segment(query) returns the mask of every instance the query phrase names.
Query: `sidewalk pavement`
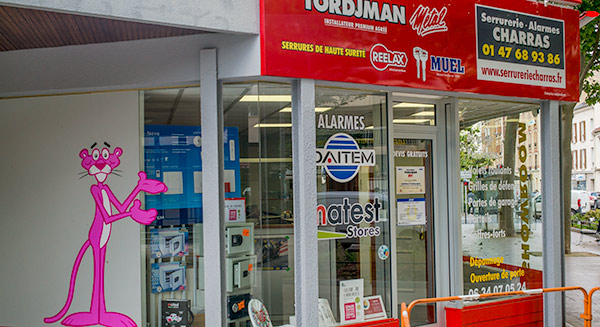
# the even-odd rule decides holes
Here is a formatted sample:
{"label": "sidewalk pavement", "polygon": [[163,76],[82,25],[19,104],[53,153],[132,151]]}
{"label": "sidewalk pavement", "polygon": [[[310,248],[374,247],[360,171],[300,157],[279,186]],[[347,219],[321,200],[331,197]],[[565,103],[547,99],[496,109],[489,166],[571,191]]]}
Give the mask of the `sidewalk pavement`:
{"label": "sidewalk pavement", "polygon": [[[571,254],[565,257],[565,262],[566,286],[581,286],[588,291],[595,287],[600,287],[600,245],[593,234],[581,234],[578,232],[571,232]],[[583,310],[583,295],[579,292],[565,292],[565,303],[566,327],[576,327],[583,326],[583,320],[579,317]],[[591,325],[595,327],[600,327],[600,294],[596,292],[593,299],[592,314],[594,318]]]}

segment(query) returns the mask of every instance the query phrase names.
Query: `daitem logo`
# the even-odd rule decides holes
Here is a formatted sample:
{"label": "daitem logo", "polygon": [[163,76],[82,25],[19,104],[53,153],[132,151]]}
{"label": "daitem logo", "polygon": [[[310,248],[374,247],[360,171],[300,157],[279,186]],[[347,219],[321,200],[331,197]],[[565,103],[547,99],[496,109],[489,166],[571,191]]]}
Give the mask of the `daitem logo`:
{"label": "daitem logo", "polygon": [[448,30],[448,28],[444,19],[447,13],[447,8],[445,7],[438,11],[437,9],[433,8],[431,9],[426,6],[420,5],[416,10],[411,17],[409,21],[412,29],[416,31],[419,36],[425,36],[432,33],[439,32],[444,32]]}
{"label": "daitem logo", "polygon": [[345,183],[353,179],[357,174],[361,166],[375,166],[375,151],[371,149],[369,150],[361,150],[355,140],[349,135],[345,133],[336,133],[329,138],[325,144],[325,148],[316,150],[316,162],[317,166],[324,166],[328,175],[334,180],[340,183]]}
{"label": "daitem logo", "polygon": [[386,70],[389,66],[395,67],[399,67],[403,68],[407,66],[408,58],[405,52],[393,51],[389,50],[383,45],[378,43],[373,46],[370,51],[370,58],[372,66],[376,69],[380,71]]}

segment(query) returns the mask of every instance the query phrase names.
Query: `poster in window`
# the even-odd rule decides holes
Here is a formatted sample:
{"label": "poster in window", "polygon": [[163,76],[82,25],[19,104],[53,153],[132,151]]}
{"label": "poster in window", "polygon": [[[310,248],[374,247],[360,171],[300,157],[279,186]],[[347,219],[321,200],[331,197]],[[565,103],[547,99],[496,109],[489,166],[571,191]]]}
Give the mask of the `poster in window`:
{"label": "poster in window", "polygon": [[425,194],[425,167],[396,167],[396,194]]}
{"label": "poster in window", "polygon": [[364,308],[362,302],[364,291],[364,279],[356,279],[350,280],[340,281],[339,295],[340,315],[342,324],[349,323],[360,322],[364,321]]}
{"label": "poster in window", "polygon": [[366,297],[363,300],[364,313],[365,321],[381,319],[387,319],[387,314],[384,307],[383,302],[381,295]]}
{"label": "poster in window", "polygon": [[410,198],[408,199],[397,199],[397,219],[398,217],[397,226],[416,225],[424,225],[427,223],[426,214],[425,198]]}
{"label": "poster in window", "polygon": [[290,236],[270,236],[266,238],[257,238],[255,245],[255,248],[258,258],[257,258],[259,266],[264,270],[280,270],[289,271],[289,244]]}

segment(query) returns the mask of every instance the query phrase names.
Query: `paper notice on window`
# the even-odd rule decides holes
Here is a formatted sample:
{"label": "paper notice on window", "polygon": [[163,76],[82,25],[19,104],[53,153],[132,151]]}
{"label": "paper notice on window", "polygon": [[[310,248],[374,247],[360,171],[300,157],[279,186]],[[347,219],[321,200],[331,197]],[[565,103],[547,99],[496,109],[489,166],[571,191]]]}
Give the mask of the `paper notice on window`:
{"label": "paper notice on window", "polygon": [[396,167],[396,194],[425,194],[425,167]]}
{"label": "paper notice on window", "polygon": [[327,299],[322,299],[321,297],[318,301],[319,307],[318,305],[319,313],[319,327],[332,327],[337,326],[337,324],[331,308]]}
{"label": "paper notice on window", "polygon": [[385,319],[387,318],[387,314],[385,310],[382,298],[380,295],[375,296],[365,297],[363,300],[363,305],[365,312],[364,314],[365,316],[364,320],[367,321],[372,320]]}
{"label": "paper notice on window", "polygon": [[352,280],[340,281],[339,299],[341,323],[343,324],[347,323],[362,322],[364,321],[364,309],[362,301],[364,290],[364,279],[356,279]]}
{"label": "paper notice on window", "polygon": [[236,222],[246,222],[246,213],[245,198],[229,198],[224,201],[225,206],[224,211],[225,209],[225,222],[229,223]]}
{"label": "paper notice on window", "polygon": [[416,225],[424,225],[427,223],[426,214],[425,198],[412,198],[408,199],[397,199],[397,226]]}

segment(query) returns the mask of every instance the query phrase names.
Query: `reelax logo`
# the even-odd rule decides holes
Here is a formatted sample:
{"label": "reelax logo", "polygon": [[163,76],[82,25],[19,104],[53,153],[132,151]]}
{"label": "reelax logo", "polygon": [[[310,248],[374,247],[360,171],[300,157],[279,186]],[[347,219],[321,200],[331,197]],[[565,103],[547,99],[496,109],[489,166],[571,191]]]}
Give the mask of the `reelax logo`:
{"label": "reelax logo", "polygon": [[364,204],[358,203],[351,204],[349,198],[343,198],[342,204],[332,204],[326,207],[323,205],[317,205],[317,215],[320,226],[327,226],[348,225],[346,231],[346,238],[365,237],[372,237],[381,235],[381,230],[379,226],[369,227],[361,227],[355,226],[364,223],[376,223],[380,221],[380,214],[381,204],[379,198],[375,197],[372,203],[370,202]]}
{"label": "reelax logo", "polygon": [[397,51],[393,51],[389,50],[382,44],[378,43],[373,46],[370,51],[370,58],[372,66],[376,69],[380,71],[386,70],[389,66],[402,68],[406,67],[408,60],[406,53]]}
{"label": "reelax logo", "polygon": [[336,133],[329,138],[325,144],[325,148],[316,150],[316,162],[317,166],[325,166],[328,175],[334,180],[340,183],[345,183],[353,179],[357,174],[361,166],[375,166],[375,150],[361,150],[355,140],[349,135],[345,133]]}

